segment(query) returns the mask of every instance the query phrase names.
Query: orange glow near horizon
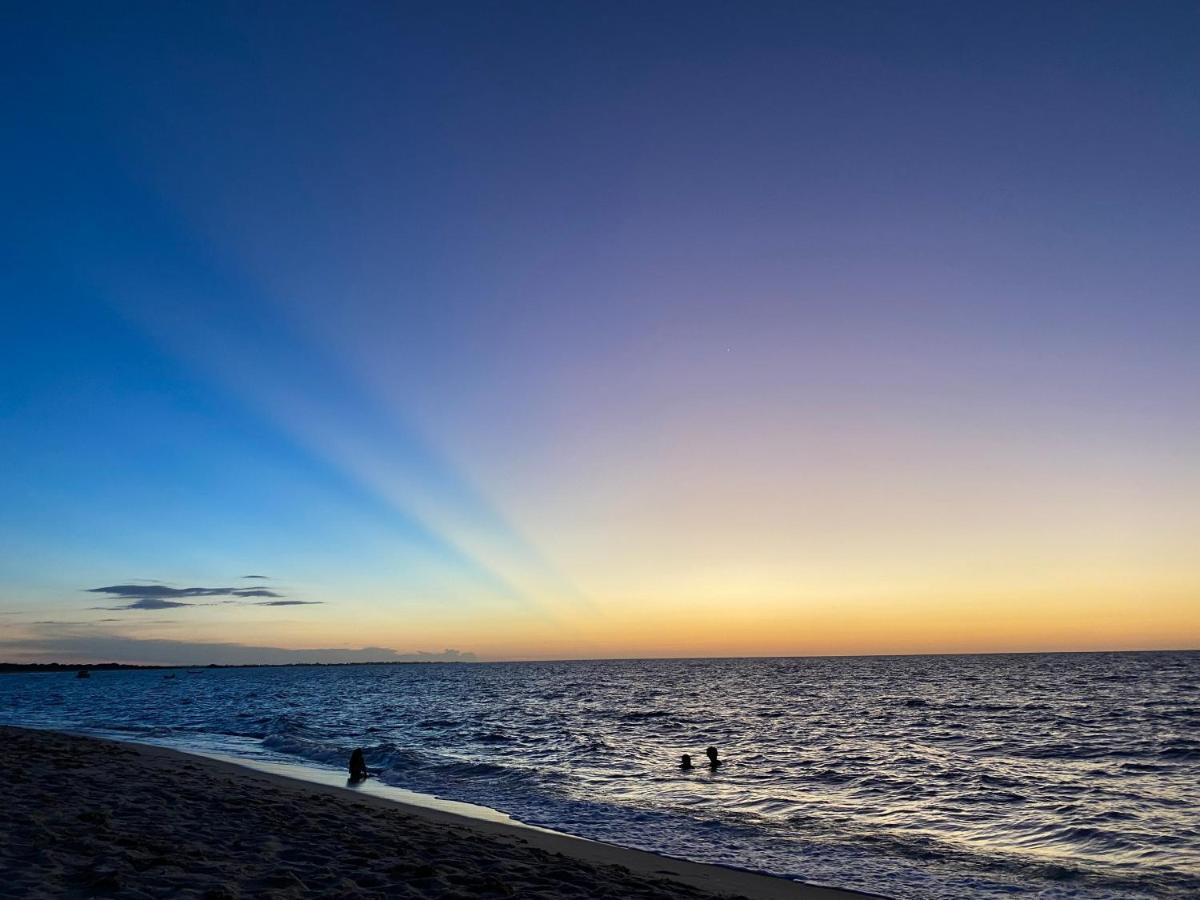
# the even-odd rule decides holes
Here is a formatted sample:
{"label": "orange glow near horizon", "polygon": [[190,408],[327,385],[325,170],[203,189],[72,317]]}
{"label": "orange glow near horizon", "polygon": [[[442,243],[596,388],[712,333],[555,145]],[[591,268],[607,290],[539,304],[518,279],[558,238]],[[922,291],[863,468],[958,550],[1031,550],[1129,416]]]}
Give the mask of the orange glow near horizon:
{"label": "orange glow near horizon", "polygon": [[[484,660],[722,656],[798,656],[1183,649],[1200,647],[1200,630],[1193,590],[1164,588],[1151,602],[1136,593],[1092,588],[1075,592],[959,595],[938,599],[899,596],[872,600],[848,597],[827,601],[761,604],[746,602],[607,602],[603,611],[561,610],[555,617],[533,612],[482,610],[445,619],[430,615],[414,616],[401,626],[376,618],[364,642],[361,617],[371,617],[375,603],[343,603],[343,611],[362,609],[339,621],[291,619],[283,622],[264,614],[258,623],[251,622],[233,638],[244,644],[268,644],[293,649],[383,647],[467,650]],[[230,622],[215,620],[203,625],[192,620],[181,624],[146,624],[132,633],[141,638],[223,642],[231,640]]]}

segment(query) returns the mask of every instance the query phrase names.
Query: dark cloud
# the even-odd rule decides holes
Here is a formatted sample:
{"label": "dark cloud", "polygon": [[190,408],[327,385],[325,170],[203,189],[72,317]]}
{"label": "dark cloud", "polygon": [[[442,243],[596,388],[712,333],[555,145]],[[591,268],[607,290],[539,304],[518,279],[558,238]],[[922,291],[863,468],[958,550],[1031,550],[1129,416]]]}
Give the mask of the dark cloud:
{"label": "dark cloud", "polygon": [[147,597],[135,600],[127,605],[119,606],[108,606],[92,607],[92,609],[103,610],[158,610],[191,606],[195,604],[152,597]]}
{"label": "dark cloud", "polygon": [[277,607],[284,606],[311,605],[321,605],[321,601],[285,600],[274,600],[258,602],[252,605]]}
{"label": "dark cloud", "polygon": [[176,588],[163,584],[124,584],[88,589],[88,592],[106,594],[116,599],[140,599],[144,598],[173,599],[231,595],[238,589],[225,587],[219,588],[194,587]]}
{"label": "dark cloud", "polygon": [[114,662],[174,665],[205,665],[211,663],[230,665],[255,664],[440,661],[472,662],[477,659],[473,653],[449,649],[439,652],[422,651],[406,653],[383,647],[368,647],[357,649],[330,648],[302,650],[231,643],[190,642],[159,639],[142,639],[98,633],[91,635],[71,634],[0,640],[0,653],[25,659],[75,663],[92,662]]}
{"label": "dark cloud", "polygon": [[[197,599],[223,597],[236,598],[222,602],[237,602],[242,598],[284,598],[283,594],[262,588],[222,587],[189,587],[177,588],[161,583],[131,583],[85,589],[89,592],[108,595],[111,599],[131,602],[120,606],[94,608],[114,610],[156,610],[197,605],[193,601]],[[262,578],[267,576],[244,576]]]}

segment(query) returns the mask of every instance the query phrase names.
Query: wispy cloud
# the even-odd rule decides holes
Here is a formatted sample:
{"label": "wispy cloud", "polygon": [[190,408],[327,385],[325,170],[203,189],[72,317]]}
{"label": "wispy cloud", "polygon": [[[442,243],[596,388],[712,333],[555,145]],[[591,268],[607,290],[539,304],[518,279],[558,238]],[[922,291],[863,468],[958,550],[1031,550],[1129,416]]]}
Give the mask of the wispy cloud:
{"label": "wispy cloud", "polygon": [[270,580],[268,576],[263,575],[259,574],[250,574],[241,576],[243,580],[244,579]]}
{"label": "wispy cloud", "polygon": [[287,606],[310,605],[321,605],[322,601],[288,600],[275,600],[258,602],[253,605],[259,606]]}
{"label": "wispy cloud", "polygon": [[[28,624],[39,626],[83,626],[92,624],[91,622],[79,621],[47,620],[37,620]],[[112,621],[110,620],[99,620],[102,621]]]}

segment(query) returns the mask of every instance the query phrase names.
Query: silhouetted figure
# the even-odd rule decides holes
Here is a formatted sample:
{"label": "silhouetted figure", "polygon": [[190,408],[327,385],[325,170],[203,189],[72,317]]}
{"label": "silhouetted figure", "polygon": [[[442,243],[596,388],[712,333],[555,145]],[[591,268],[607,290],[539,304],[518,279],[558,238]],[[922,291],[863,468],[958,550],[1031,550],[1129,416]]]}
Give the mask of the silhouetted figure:
{"label": "silhouetted figure", "polygon": [[681,770],[688,771],[694,768],[690,754],[683,754],[682,757],[680,766]]}
{"label": "silhouetted figure", "polygon": [[350,778],[352,782],[357,782],[363,780],[369,776],[362,749],[355,749],[352,753],[350,758],[349,765]]}
{"label": "silhouetted figure", "polygon": [[709,760],[710,768],[714,770],[718,768],[721,764],[721,762],[718,758],[718,753],[717,748],[711,746],[706,749],[705,753]]}

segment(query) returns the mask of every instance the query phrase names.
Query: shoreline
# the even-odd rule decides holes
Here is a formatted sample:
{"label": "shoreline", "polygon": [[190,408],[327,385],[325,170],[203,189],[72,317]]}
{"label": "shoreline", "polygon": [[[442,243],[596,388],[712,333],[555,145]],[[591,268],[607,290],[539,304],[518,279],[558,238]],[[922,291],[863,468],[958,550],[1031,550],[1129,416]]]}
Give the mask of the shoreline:
{"label": "shoreline", "polygon": [[[744,897],[753,900],[842,900],[883,896],[807,884],[745,870],[691,862],[587,839],[522,823],[490,808],[444,800],[370,781],[352,788],[336,772],[315,780],[325,770],[225,758],[161,746],[48,730],[0,726],[0,779],[13,809],[0,825],[0,870],[13,872],[25,886],[19,896],[86,896],[113,891],[134,896],[194,896],[217,900],[244,896],[447,897],[486,896],[574,897]],[[51,791],[29,769],[72,774],[61,790]],[[184,858],[166,851],[179,843],[191,848]]]}

